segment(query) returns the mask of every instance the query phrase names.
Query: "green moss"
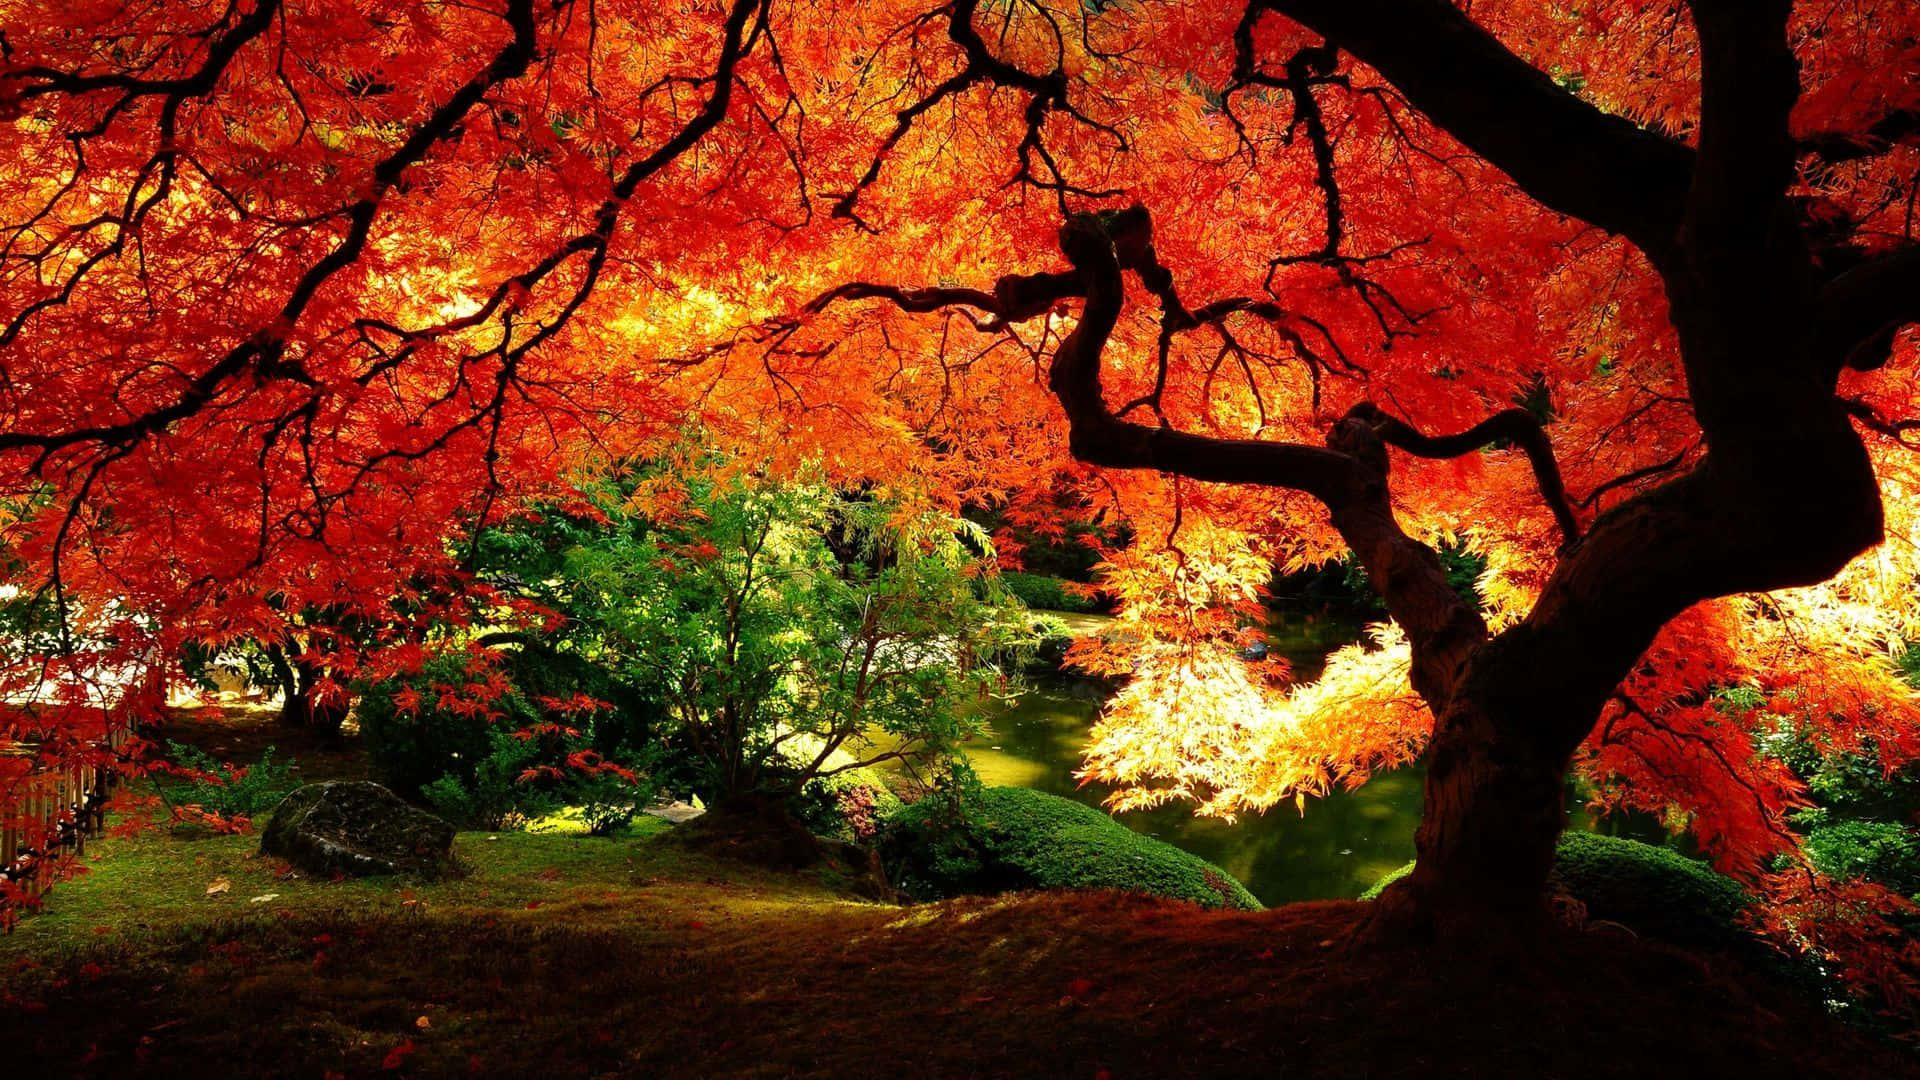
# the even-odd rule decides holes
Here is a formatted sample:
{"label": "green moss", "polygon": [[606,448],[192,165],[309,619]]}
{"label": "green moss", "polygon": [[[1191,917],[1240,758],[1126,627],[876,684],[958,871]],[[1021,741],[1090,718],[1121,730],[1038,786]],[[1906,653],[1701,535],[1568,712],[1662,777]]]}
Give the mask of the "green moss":
{"label": "green moss", "polygon": [[714,892],[712,882],[778,888],[799,895],[829,892],[817,875],[781,878],[654,841],[672,827],[657,818],[641,817],[619,838],[553,834],[461,832],[454,839],[454,855],[468,872],[464,878],[429,882],[406,876],[329,880],[291,871],[281,859],[259,854],[258,835],[182,837],[151,829],[129,836],[108,836],[90,844],[81,875],[50,890],[42,910],[25,916],[11,934],[0,934],[0,963],[13,956],[58,954],[74,948],[132,942],[209,925],[272,923],[294,914],[322,915],[347,921],[424,913],[484,910],[524,912],[570,902],[598,901],[610,889],[628,890],[657,878],[686,879],[692,892]]}
{"label": "green moss", "polygon": [[[1751,938],[1736,923],[1751,899],[1740,884],[1677,852],[1625,839],[1584,832],[1563,833],[1557,848],[1553,876],[1569,893],[1587,905],[1589,917],[1621,923],[1640,933],[1677,944],[1713,947],[1741,946]],[[1361,900],[1375,900],[1386,887],[1412,871],[1412,862],[1388,874],[1361,895]]]}
{"label": "green moss", "polygon": [[1644,934],[1679,944],[1725,947],[1750,941],[1750,936],[1736,924],[1752,899],[1739,883],[1673,851],[1622,838],[1571,831],[1561,836],[1553,874],[1572,895],[1586,903],[1590,917],[1620,922]]}
{"label": "green moss", "polygon": [[1359,895],[1359,900],[1368,901],[1376,900],[1385,890],[1389,886],[1411,873],[1415,865],[1414,861],[1410,861],[1405,864],[1385,874]]}
{"label": "green moss", "polygon": [[890,822],[883,848],[897,884],[911,895],[926,897],[995,893],[1020,889],[1113,889],[1135,891],[1188,900],[1208,907],[1258,910],[1261,905],[1238,881],[1216,866],[1175,847],[1131,831],[1103,812],[1070,800],[1023,788],[989,787],[967,801],[956,818],[947,803],[930,798],[905,809]]}

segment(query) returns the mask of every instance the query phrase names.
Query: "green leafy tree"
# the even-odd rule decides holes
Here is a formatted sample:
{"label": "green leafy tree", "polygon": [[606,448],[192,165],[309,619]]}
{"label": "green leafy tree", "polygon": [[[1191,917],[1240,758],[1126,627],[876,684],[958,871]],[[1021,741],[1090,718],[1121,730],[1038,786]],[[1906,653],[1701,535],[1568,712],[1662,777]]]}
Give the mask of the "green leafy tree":
{"label": "green leafy tree", "polygon": [[676,493],[679,510],[639,524],[612,486],[597,493],[599,520],[563,552],[543,599],[564,614],[593,658],[666,711],[665,737],[694,768],[695,786],[712,801],[798,792],[811,781],[888,760],[939,771],[978,724],[979,698],[1008,688],[1003,663],[1035,643],[1031,620],[993,572],[991,544],[983,530],[956,517],[864,495],[837,494],[820,485],[694,475]]}

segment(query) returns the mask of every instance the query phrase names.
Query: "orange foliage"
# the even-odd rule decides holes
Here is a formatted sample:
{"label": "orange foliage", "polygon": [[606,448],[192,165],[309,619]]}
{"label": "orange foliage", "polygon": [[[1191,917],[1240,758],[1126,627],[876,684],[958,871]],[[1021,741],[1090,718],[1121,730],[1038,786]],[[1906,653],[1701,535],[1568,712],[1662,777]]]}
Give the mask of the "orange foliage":
{"label": "orange foliage", "polygon": [[[1085,775],[1116,785],[1121,807],[1184,798],[1226,816],[1350,784],[1418,754],[1434,720],[1406,683],[1407,642],[1392,626],[1336,656],[1313,685],[1279,685],[1233,655],[1269,571],[1323,563],[1344,550],[1319,503],[1293,491],[1211,485],[1075,462],[1045,371],[1079,317],[1077,300],[1017,321],[962,299],[914,305],[821,296],[847,281],[984,290],[1006,274],[1058,272],[1057,230],[1066,211],[1149,207],[1156,251],[1189,306],[1244,297],[1208,324],[1162,339],[1161,302],[1134,280],[1102,370],[1106,403],[1134,418],[1212,436],[1319,444],[1330,421],[1368,400],[1425,431],[1459,431],[1523,398],[1537,402],[1582,521],[1686,470],[1705,452],[1659,276],[1626,240],[1549,209],[1427,117],[1381,75],[1344,54],[1300,99],[1284,86],[1290,57],[1321,39],[1276,12],[1245,20],[1254,80],[1235,68],[1240,9],[1212,3],[707,0],[684,4],[290,0],[0,3],[0,533],[7,581],[58,604],[71,632],[7,651],[0,696],[41,698],[41,731],[98,713],[130,669],[169,664],[184,646],[290,635],[292,612],[326,608],[383,628],[370,653],[332,656],[334,680],[418,666],[426,620],[509,616],[462,568],[473,527],[565,493],[577,467],[665,448],[691,421],[777,471],[822,464],[834,478],[945,505],[1001,505],[1013,521],[1059,527],[1061,509],[1133,526],[1136,543],[1105,555],[1104,585],[1123,601],[1116,630],[1074,654],[1089,669],[1133,676],[1097,728]],[[1920,757],[1920,706],[1887,661],[1920,631],[1920,475],[1903,418],[1920,414],[1920,350],[1906,330],[1882,366],[1841,376],[1882,481],[1890,539],[1823,585],[1701,604],[1663,630],[1578,755],[1607,802],[1683,817],[1721,866],[1751,878],[1794,841],[1781,822],[1802,789],[1755,741],[1764,716],[1792,715],[1836,750],[1874,743],[1891,767]],[[1792,127],[1808,145],[1791,196],[1859,254],[1910,246],[1919,146],[1885,120],[1920,108],[1914,4],[1801,5],[1791,29],[1803,85]],[[1684,7],[1609,0],[1577,7],[1494,0],[1471,5],[1478,24],[1583,99],[1691,146],[1700,122],[1697,41]],[[1494,630],[1522,620],[1559,562],[1561,538],[1523,455],[1494,448],[1435,462],[1394,455],[1393,509],[1416,539],[1460,541],[1489,561],[1482,591]],[[1758,688],[1765,704],[1731,711],[1713,693],[1732,684]],[[484,688],[448,688],[441,707],[487,711]]]}

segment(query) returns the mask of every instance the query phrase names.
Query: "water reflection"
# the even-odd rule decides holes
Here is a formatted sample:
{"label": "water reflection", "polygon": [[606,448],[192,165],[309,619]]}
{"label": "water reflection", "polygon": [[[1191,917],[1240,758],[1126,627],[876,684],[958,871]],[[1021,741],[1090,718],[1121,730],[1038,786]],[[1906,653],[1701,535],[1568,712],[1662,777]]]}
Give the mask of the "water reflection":
{"label": "water reflection", "polygon": [[[1309,801],[1303,816],[1290,805],[1238,819],[1235,823],[1196,818],[1184,804],[1115,816],[1130,828],[1182,848],[1224,867],[1268,906],[1305,899],[1355,896],[1380,877],[1413,857],[1412,835],[1420,814],[1422,770],[1411,766],[1376,777],[1360,789]],[[1101,702],[1095,684],[1070,680],[1044,680],[988,718],[989,732],[968,747],[968,755],[984,783],[1032,788],[1098,806],[1111,789],[1099,784],[1079,785],[1073,777]],[[1321,653],[1310,657],[1317,670]]]}
{"label": "water reflection", "polygon": [[[1288,804],[1232,822],[1196,818],[1185,804],[1115,816],[1128,827],[1197,854],[1233,873],[1267,906],[1303,900],[1354,897],[1414,856],[1413,835],[1420,819],[1424,767],[1418,763],[1376,776],[1361,788],[1308,801],[1303,814]],[[968,745],[967,753],[982,781],[990,785],[1023,786],[1100,807],[1110,788],[1093,782],[1083,786],[1073,778],[1104,695],[1098,683],[1067,678],[1039,679],[1013,703],[988,714],[988,733]],[[1292,664],[1300,682],[1318,678],[1328,653],[1363,636],[1359,619],[1275,612],[1266,630],[1270,652]],[[1624,816],[1607,820],[1604,831],[1658,844],[1666,835],[1651,818]],[[1570,791],[1570,828],[1594,827]],[[1076,633],[1099,632],[1099,616],[1077,616]]]}

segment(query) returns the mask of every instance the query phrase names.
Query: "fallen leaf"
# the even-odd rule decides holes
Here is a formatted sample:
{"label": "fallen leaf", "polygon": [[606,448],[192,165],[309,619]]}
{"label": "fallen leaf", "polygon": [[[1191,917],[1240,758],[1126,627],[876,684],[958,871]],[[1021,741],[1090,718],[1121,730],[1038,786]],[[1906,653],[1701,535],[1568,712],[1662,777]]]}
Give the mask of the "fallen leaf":
{"label": "fallen leaf", "polygon": [[416,1052],[417,1047],[410,1038],[389,1051],[383,1060],[382,1065],[383,1070],[398,1070],[404,1065],[406,1058]]}
{"label": "fallen leaf", "polygon": [[431,1029],[431,1019],[426,1015],[420,1015],[415,1022],[415,1027],[419,1030],[426,1031]]}
{"label": "fallen leaf", "polygon": [[256,904],[268,902],[278,898],[280,894],[276,893],[268,893],[252,897],[250,902]]}
{"label": "fallen leaf", "polygon": [[209,882],[204,895],[211,896],[225,895],[230,889],[231,883],[226,877],[218,877]]}

